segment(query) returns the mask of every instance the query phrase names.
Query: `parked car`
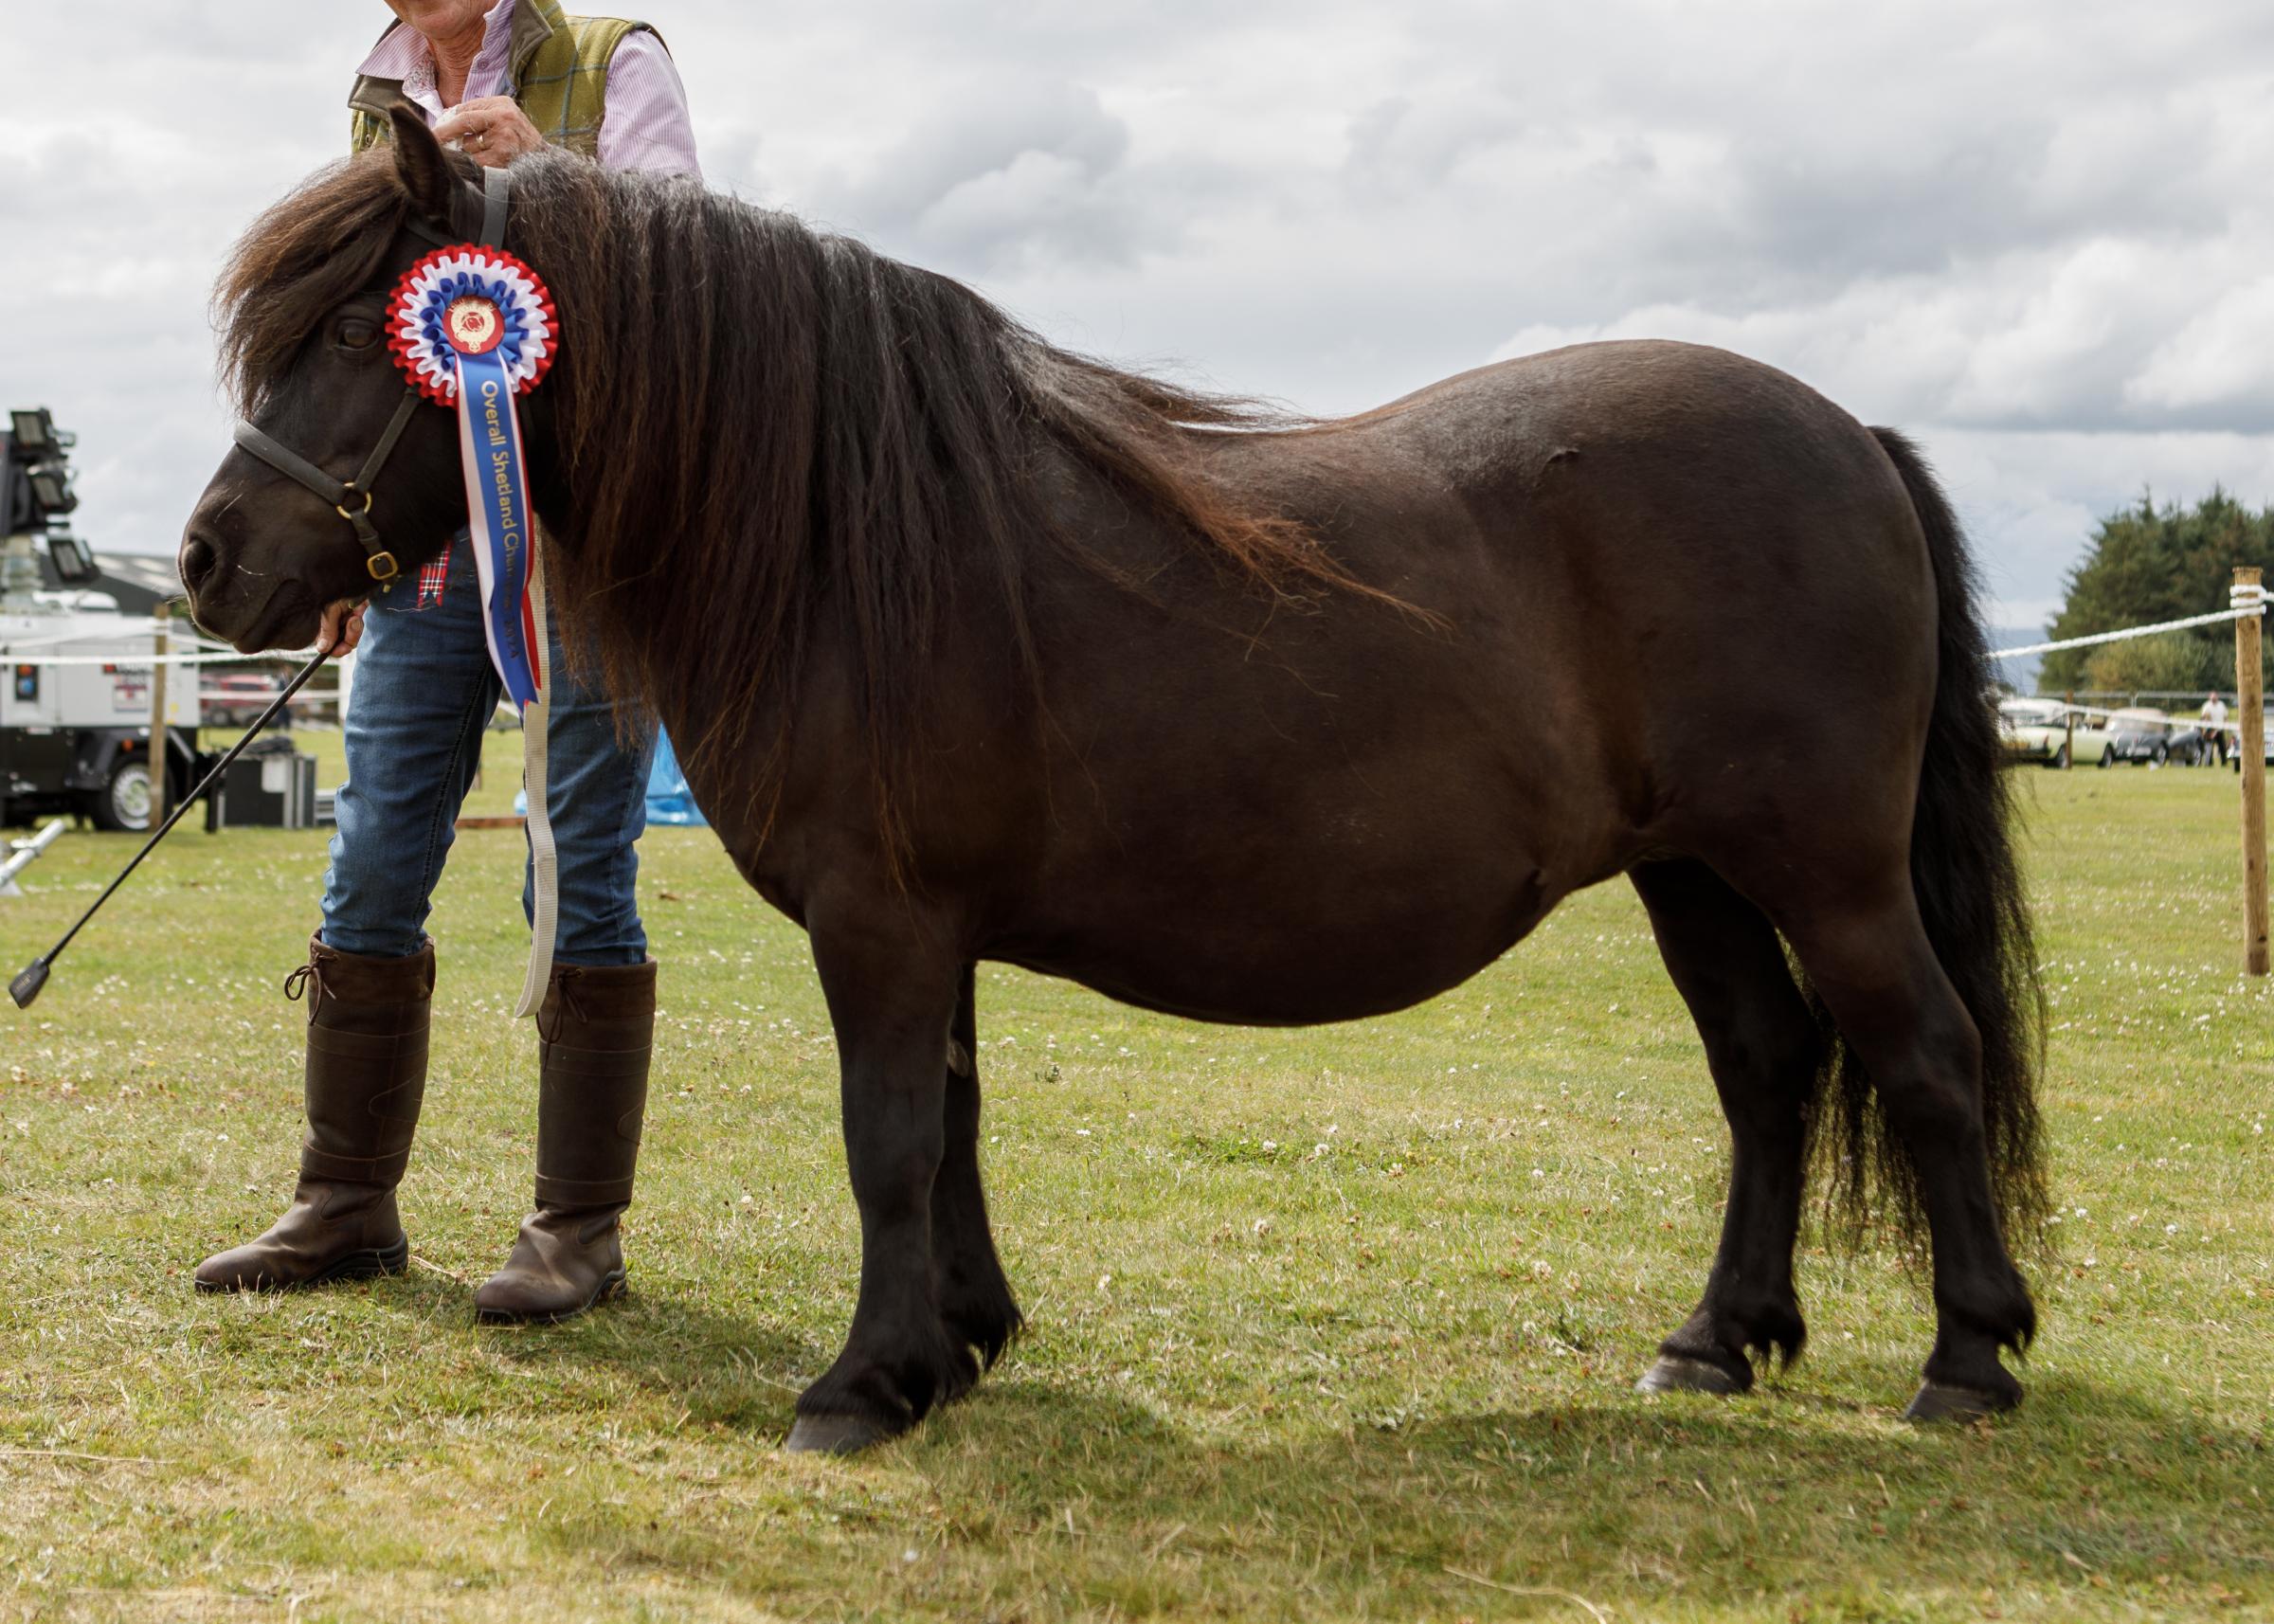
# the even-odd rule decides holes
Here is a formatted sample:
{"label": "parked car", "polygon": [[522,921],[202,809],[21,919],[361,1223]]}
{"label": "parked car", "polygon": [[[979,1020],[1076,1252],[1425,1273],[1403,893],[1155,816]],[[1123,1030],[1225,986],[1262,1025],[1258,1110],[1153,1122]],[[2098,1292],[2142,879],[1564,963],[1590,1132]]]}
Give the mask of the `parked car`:
{"label": "parked car", "polygon": [[2200,747],[2200,735],[2192,728],[2176,728],[2169,714],[2157,709],[2142,707],[2119,710],[2107,718],[2110,744],[2103,765],[2116,761],[2162,765],[2175,758],[2192,765]]}
{"label": "parked car", "polygon": [[2198,724],[2175,719],[2168,743],[2171,760],[2193,766],[2208,764],[2215,765],[2218,759],[2216,743]]}
{"label": "parked car", "polygon": [[2015,697],[1999,703],[2000,732],[2010,759],[2066,768],[2081,762],[2107,766],[2111,734],[2098,718],[2076,713],[2071,728],[2069,709],[2060,700]]}
{"label": "parked car", "polygon": [[232,673],[212,677],[202,687],[203,715],[208,725],[222,727],[247,727],[262,715],[281,690],[282,683],[272,676],[251,673]]}

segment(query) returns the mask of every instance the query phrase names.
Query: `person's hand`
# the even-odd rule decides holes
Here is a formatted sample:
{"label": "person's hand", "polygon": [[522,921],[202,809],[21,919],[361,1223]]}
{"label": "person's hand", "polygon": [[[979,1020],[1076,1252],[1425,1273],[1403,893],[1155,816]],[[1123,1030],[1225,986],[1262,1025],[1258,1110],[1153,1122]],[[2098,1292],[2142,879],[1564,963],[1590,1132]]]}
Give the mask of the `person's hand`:
{"label": "person's hand", "polygon": [[464,100],[437,125],[433,132],[442,142],[453,144],[484,167],[505,167],[515,158],[545,146],[542,136],[512,99],[501,96]]}
{"label": "person's hand", "polygon": [[320,618],[316,647],[336,659],[353,651],[360,641],[364,626],[365,604],[344,599],[325,607]]}

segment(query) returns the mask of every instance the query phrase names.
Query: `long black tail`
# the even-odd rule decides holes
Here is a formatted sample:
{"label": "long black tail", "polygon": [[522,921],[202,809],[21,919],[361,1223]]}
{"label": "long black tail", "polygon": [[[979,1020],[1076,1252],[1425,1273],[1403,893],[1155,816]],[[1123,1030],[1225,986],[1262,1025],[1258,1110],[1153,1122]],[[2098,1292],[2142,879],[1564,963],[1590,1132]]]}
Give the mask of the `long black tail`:
{"label": "long black tail", "polygon": [[[1957,517],[1923,457],[1902,433],[1880,427],[1872,430],[1900,474],[1926,535],[1939,597],[1939,676],[1916,805],[1910,858],[1914,890],[1929,941],[1980,1034],[1983,1102],[1994,1194],[2009,1244],[2032,1249],[2047,1210],[2047,1193],[2035,1085],[2043,1058],[2044,1000],[2037,974],[2032,928],[2013,847],[2009,790],[1991,701],[1992,673],[1977,605],[1975,570]],[[1835,1038],[1826,1061],[1824,1097],[1814,1122],[1816,1160],[1835,1206],[1856,1232],[1876,1213],[1915,1238],[1924,1226],[1915,1170],[1884,1122],[1862,1065]]]}

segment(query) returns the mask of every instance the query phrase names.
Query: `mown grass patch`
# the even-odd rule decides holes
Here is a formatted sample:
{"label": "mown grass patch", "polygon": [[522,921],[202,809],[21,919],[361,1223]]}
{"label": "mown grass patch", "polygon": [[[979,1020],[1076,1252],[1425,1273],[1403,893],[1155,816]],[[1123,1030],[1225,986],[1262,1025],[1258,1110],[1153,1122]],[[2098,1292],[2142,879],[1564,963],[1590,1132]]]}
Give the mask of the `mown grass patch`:
{"label": "mown grass patch", "polygon": [[[533,1040],[505,1018],[519,980],[518,835],[464,834],[432,925],[442,950],[434,1079],[405,1204],[418,1263],[403,1280],[287,1299],[200,1300],[187,1287],[199,1256],[266,1223],[290,1185],[302,1013],[276,991],[314,920],[323,842],[306,835],[178,836],[71,952],[37,1009],[0,1029],[0,1616],[204,1618],[1311,1617],[1836,1619],[2257,1616],[2274,1608],[2274,1003],[2238,976],[2232,776],[2128,770],[2025,779],[2053,1024],[2048,1105],[2062,1220],[2034,1275],[2045,1321],[2024,1412],[1994,1426],[1920,1432],[1897,1420],[1932,1335],[1918,1278],[1886,1252],[1803,1256],[1808,1356],[1746,1400],[1640,1399],[1626,1389],[1700,1287],[1719,1220],[1725,1140],[1697,1045],[1623,887],[1578,897],[1504,964],[1422,1010],[1306,1033],[1201,1029],[993,965],[980,976],[985,1150],[1003,1254],[1034,1329],[974,1396],[908,1440],[849,1464],[781,1457],[793,1393],[832,1357],[851,1307],[857,1235],[837,1140],[834,1052],[803,938],[746,891],[702,832],[654,831],[644,844],[641,893],[665,975],[665,1014],[625,1303],[556,1331],[497,1333],[472,1324],[470,1291],[502,1259],[529,1191]],[[0,911],[17,962],[45,947],[132,847],[73,835]]]}

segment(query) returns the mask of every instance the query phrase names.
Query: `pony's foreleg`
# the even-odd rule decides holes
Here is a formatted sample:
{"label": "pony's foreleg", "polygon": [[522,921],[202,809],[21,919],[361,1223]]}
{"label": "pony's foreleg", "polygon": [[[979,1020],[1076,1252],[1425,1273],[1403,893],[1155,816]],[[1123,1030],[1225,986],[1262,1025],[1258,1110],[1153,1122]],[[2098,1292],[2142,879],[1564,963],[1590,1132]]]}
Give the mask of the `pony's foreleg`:
{"label": "pony's foreleg", "polygon": [[945,1156],[946,1056],[958,993],[959,963],[900,926],[905,918],[888,906],[839,922],[810,914],[814,953],[839,1047],[842,1127],[863,1242],[857,1302],[846,1344],[832,1366],[800,1397],[789,1449],[844,1453],[910,1429],[935,1406],[961,1395],[977,1377],[977,1362],[943,1323],[933,1255],[932,1199]]}
{"label": "pony's foreleg", "polygon": [[1718,1251],[1703,1298],[1689,1317],[1661,1344],[1660,1357],[1637,1385],[1641,1391],[1744,1392],[1753,1385],[1752,1349],[1796,1357],[1806,1334],[1791,1272],[1804,1186],[1805,1109],[1813,1092],[1825,1045],[1787,966],[1779,941],[1764,915],[1701,862],[1684,860],[1644,864],[1631,875],[1650,915],[1661,954],[1698,1027],[1733,1140],[1730,1184]]}
{"label": "pony's foreleg", "polygon": [[972,1347],[989,1368],[1024,1323],[1002,1268],[992,1237],[978,1152],[982,1100],[977,1063],[974,968],[964,965],[947,1056],[945,1090],[945,1137],[942,1163],[932,1189],[932,1249],[939,1304],[947,1331],[960,1345]]}

